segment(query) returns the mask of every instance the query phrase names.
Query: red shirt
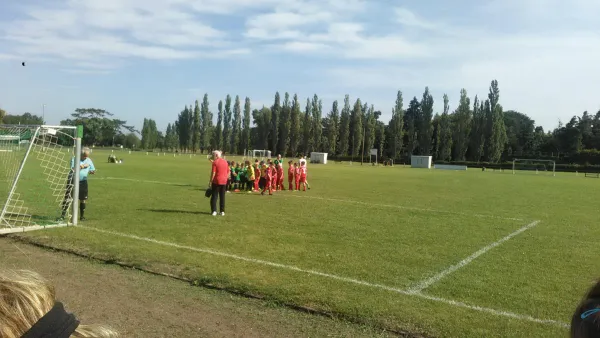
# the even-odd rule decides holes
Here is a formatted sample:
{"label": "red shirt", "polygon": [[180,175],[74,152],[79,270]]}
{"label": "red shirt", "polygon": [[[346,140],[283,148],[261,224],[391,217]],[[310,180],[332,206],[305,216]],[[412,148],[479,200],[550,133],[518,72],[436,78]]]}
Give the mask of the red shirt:
{"label": "red shirt", "polygon": [[227,184],[228,177],[230,173],[228,164],[227,163],[224,159],[220,158],[214,161],[212,165],[212,172],[215,173],[214,180],[213,178],[213,183],[219,185],[223,185]]}
{"label": "red shirt", "polygon": [[295,170],[294,168],[290,166],[288,170],[288,178],[290,181],[293,180],[295,174]]}
{"label": "red shirt", "polygon": [[299,181],[300,180],[301,172],[301,168],[296,168],[296,172],[295,179]]}

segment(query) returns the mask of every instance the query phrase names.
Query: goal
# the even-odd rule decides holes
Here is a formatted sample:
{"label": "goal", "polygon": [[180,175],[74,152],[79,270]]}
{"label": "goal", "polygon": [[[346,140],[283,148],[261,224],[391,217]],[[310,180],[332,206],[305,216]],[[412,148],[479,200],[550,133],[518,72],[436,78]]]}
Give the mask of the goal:
{"label": "goal", "polygon": [[273,153],[269,150],[249,150],[247,154],[247,157],[251,159],[259,159],[263,160],[266,158],[270,159],[272,155],[270,154]]}
{"label": "goal", "polygon": [[0,125],[0,234],[19,232],[69,225],[76,225],[78,209],[73,202],[78,200],[79,188],[79,166],[70,163],[80,163],[82,127],[62,126]]}
{"label": "goal", "polygon": [[537,174],[543,173],[544,174],[550,174],[555,177],[555,167],[556,169],[555,161],[551,160],[527,159],[514,159],[513,161],[512,172],[514,175],[517,171],[530,172]]}

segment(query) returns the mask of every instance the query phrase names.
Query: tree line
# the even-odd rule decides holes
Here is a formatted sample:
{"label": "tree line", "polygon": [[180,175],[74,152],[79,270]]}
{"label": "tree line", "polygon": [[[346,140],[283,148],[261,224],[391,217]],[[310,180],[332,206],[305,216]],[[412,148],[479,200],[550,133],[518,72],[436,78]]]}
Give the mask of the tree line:
{"label": "tree line", "polygon": [[[335,101],[325,114],[322,101],[316,94],[303,101],[295,94],[284,93],[283,98],[278,91],[270,107],[252,108],[250,97],[246,97],[243,102],[241,97],[228,95],[217,103],[216,123],[209,105],[208,93],[200,102],[184,107],[173,123],[169,123],[164,133],[159,131],[154,120],[145,118],[141,132],[104,110],[92,108],[77,108],[69,119],[60,122],[66,125],[84,124],[84,145],[111,146],[118,144],[135,149],[157,149],[187,152],[207,152],[218,148],[229,154],[242,154],[245,150],[264,149],[286,156],[294,156],[315,151],[329,153],[332,158],[349,159],[368,158],[371,149],[377,149],[379,158],[406,159],[411,155],[432,155],[435,161],[466,161],[494,163],[514,157],[547,158],[568,157],[577,161],[589,162],[590,152],[600,160],[600,111],[593,115],[586,111],[580,116],[573,116],[566,125],[560,122],[556,128],[547,132],[526,114],[512,110],[505,111],[501,105],[499,83],[495,80],[490,83],[488,97],[471,99],[464,88],[460,92],[457,107],[451,112],[447,93],[442,96],[443,108],[440,114],[432,112],[435,101],[427,86],[420,98],[413,97],[405,107],[403,93],[398,90],[392,110],[392,117],[387,123],[381,120],[382,112],[358,98],[352,100],[346,94],[342,102]],[[3,124],[41,124],[41,118],[31,114],[11,115],[1,111]]]}
{"label": "tree line", "polygon": [[512,110],[505,111],[500,102],[500,91],[497,80],[492,80],[486,99],[475,96],[472,100],[465,89],[460,90],[457,108],[450,112],[448,94],[443,95],[443,109],[441,113],[432,112],[435,101],[427,86],[421,98],[413,97],[405,108],[403,93],[398,90],[390,122],[381,121],[382,112],[358,98],[352,101],[347,94],[340,105],[337,100],[333,102],[330,110],[324,115],[322,101],[316,94],[302,103],[296,94],[284,93],[283,99],[277,91],[272,106],[252,110],[250,98],[245,97],[243,110],[240,96],[233,98],[229,95],[217,104],[217,124],[213,126],[213,115],[209,109],[208,94],[205,94],[201,104],[195,101],[195,107],[185,106],[175,121],[167,126],[163,147],[172,150],[177,149],[186,152],[201,152],[220,149],[229,154],[242,154],[244,150],[265,149],[288,156],[318,152],[326,152],[335,158],[357,158],[370,155],[370,149],[377,149],[379,158],[405,159],[412,155],[431,155],[437,161],[482,161],[495,163],[512,156],[537,156],[573,154],[583,150],[600,148],[600,111],[593,117],[586,112],[580,117],[575,116],[564,126],[561,122],[556,129],[546,132],[525,114]]}

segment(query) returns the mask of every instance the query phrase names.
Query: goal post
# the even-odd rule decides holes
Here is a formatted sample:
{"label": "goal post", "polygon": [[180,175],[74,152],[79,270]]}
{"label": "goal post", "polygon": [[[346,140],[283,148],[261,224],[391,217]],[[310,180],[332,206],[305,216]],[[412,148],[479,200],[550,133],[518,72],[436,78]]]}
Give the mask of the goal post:
{"label": "goal post", "polygon": [[0,125],[0,234],[19,232],[77,224],[79,183],[79,166],[74,164],[80,161],[83,126],[15,125]]}
{"label": "goal post", "polygon": [[512,170],[513,175],[518,171],[529,171],[534,172],[534,170],[537,175],[540,171],[547,172],[551,172],[552,176],[556,176],[555,168],[556,170],[556,164],[554,160],[527,159],[513,159]]}

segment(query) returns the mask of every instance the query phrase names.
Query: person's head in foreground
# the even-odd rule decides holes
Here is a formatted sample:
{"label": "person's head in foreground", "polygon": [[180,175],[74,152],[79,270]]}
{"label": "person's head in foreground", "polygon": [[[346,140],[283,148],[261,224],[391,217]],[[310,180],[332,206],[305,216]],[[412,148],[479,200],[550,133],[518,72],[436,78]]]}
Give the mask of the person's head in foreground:
{"label": "person's head in foreground", "polygon": [[89,157],[91,150],[90,152],[90,148],[86,147],[84,147],[83,149],[82,147],[81,154],[81,159],[83,160]]}
{"label": "person's head in foreground", "polygon": [[600,337],[600,282],[597,282],[588,292],[587,294],[577,307],[571,321],[571,337],[576,338],[583,338]]}
{"label": "person's head in foreground", "polygon": [[118,337],[117,333],[105,327],[97,326],[81,325],[74,315],[66,312],[62,303],[56,301],[54,287],[37,273],[30,271],[16,271],[0,270],[0,337],[7,338],[82,338],[86,337],[93,338],[109,338]]}
{"label": "person's head in foreground", "polygon": [[214,159],[216,160],[217,159],[222,157],[222,152],[218,150],[216,150],[212,152],[213,158]]}

